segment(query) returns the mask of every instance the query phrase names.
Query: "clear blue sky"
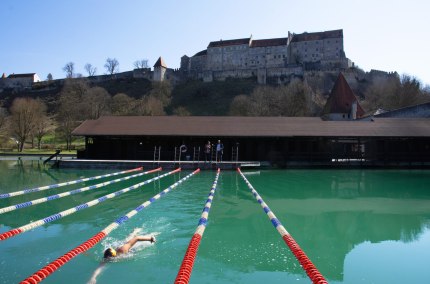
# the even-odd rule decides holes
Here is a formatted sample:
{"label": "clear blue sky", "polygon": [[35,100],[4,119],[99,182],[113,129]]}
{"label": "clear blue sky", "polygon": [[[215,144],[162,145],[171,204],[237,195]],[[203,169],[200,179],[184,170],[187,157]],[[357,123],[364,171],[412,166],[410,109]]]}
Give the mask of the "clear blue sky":
{"label": "clear blue sky", "polygon": [[416,77],[425,84],[430,84],[430,2],[423,0],[400,1],[396,0],[378,0],[346,1],[336,0],[314,1],[264,0],[187,0],[183,1],[127,0],[69,0],[1,0],[0,7],[1,40],[0,45],[0,73],[36,73],[44,80],[49,72],[57,79],[66,77],[62,69],[66,63],[71,61],[75,63],[75,72],[85,74],[84,65],[90,63],[97,68],[97,74],[105,74],[104,63],[108,57],[115,58],[120,62],[120,71],[132,70],[134,61],[147,58],[151,67],[161,55],[169,67],[178,68],[183,54],[191,56],[207,47],[209,41],[247,37],[252,34],[254,39],[286,37],[289,31],[296,33],[344,29],[344,46],[347,57],[366,71],[373,69],[405,73]]}

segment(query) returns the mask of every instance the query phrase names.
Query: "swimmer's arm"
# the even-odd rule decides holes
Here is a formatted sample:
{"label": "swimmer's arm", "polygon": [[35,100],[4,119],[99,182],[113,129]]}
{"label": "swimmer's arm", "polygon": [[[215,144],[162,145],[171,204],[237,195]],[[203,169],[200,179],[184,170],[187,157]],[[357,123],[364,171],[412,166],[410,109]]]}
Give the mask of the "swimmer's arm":
{"label": "swimmer's arm", "polygon": [[98,276],[102,271],[104,267],[105,263],[101,263],[98,267],[94,272],[91,278],[88,283],[89,284],[95,284],[96,282],[96,280]]}
{"label": "swimmer's arm", "polygon": [[126,253],[139,241],[147,241],[156,242],[156,241],[155,237],[151,236],[138,236],[129,240],[129,241],[119,248],[117,250],[118,253]]}

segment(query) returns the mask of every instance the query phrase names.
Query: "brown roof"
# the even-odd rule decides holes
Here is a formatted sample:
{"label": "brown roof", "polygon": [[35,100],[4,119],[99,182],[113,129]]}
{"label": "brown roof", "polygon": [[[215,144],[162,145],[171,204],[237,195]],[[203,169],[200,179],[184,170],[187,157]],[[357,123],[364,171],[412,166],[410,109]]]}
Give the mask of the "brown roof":
{"label": "brown roof", "polygon": [[288,39],[289,38],[274,38],[272,39],[253,40],[252,39],[251,47],[259,47],[276,46],[287,45]]}
{"label": "brown roof", "polygon": [[209,43],[208,48],[213,47],[220,47],[236,45],[242,45],[246,44],[249,45],[251,38],[244,38],[240,39],[226,40],[214,41]]}
{"label": "brown roof", "polygon": [[317,40],[321,40],[331,38],[343,38],[343,31],[341,28],[340,30],[326,31],[322,32],[308,33],[307,32],[300,34],[294,34],[291,42],[312,41]]}
{"label": "brown roof", "polygon": [[166,68],[167,68],[167,66],[161,56],[160,56],[158,60],[156,62],[153,67],[161,67],[159,66]]}
{"label": "brown roof", "polygon": [[357,103],[357,117],[362,117],[365,113],[359,103],[357,98],[344,77],[342,73],[339,73],[338,77],[336,81],[329,97],[324,108],[324,114],[331,113],[350,113],[352,104],[356,101]]}
{"label": "brown roof", "polygon": [[230,137],[290,137],[294,136],[311,137],[368,137],[372,136],[387,137],[430,137],[430,119],[382,118],[374,119],[374,121],[324,121],[317,117],[241,117],[187,116],[183,117],[173,116],[107,116],[94,120],[87,120],[73,131],[73,135],[82,136],[201,136]]}
{"label": "brown roof", "polygon": [[12,74],[7,77],[10,78],[25,78],[29,77],[33,78],[33,76],[37,73],[28,73],[26,74]]}

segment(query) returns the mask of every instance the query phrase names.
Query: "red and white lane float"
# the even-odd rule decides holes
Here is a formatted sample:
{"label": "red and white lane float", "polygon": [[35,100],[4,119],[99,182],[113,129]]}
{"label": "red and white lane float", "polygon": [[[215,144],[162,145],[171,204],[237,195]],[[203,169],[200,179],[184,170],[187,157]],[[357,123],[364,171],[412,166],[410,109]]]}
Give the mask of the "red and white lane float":
{"label": "red and white lane float", "polygon": [[260,204],[274,226],[280,234],[285,242],[301,265],[306,272],[309,278],[316,284],[323,284],[328,283],[322,275],[300,247],[293,238],[287,231],[271,210],[251,184],[244,175],[238,167],[238,171],[246,183],[248,187],[251,191],[253,195]]}
{"label": "red and white lane float", "polygon": [[[153,197],[125,215],[119,218],[104,229],[83,243],[47,265],[39,270],[29,277],[21,282],[21,284],[31,284],[38,283],[42,281],[47,277],[73,258],[78,255],[88,250],[113,231],[126,221],[130,219],[140,211],[147,207],[152,203],[157,200],[176,187],[200,171],[200,169],[198,169],[193,172],[175,183]],[[180,171],[180,169],[174,171],[169,173]]]}
{"label": "red and white lane float", "polygon": [[138,177],[159,171],[161,171],[161,167],[156,169],[136,174],[120,178],[93,185],[80,188],[74,190],[61,193],[33,200],[2,208],[0,208],[0,214],[1,214],[15,210],[25,208],[34,205],[46,202],[64,197],[80,193],[98,188],[99,188],[123,181]]}
{"label": "red and white lane float", "polygon": [[46,190],[74,184],[80,183],[88,181],[95,180],[103,178],[110,177],[122,174],[124,174],[137,171],[141,171],[144,167],[141,167],[137,168],[124,171],[113,173],[102,175],[86,178],[55,184],[44,186],[28,189],[23,190],[9,193],[0,194],[0,199],[8,198],[25,194],[42,191]]}
{"label": "red and white lane float", "polygon": [[105,195],[97,199],[87,202],[66,210],[60,212],[39,220],[8,231],[0,234],[0,241],[2,241],[9,238],[51,222],[75,213],[79,211],[93,206],[105,201],[105,200],[113,198],[127,192],[138,188],[144,185],[180,171],[180,168],[173,171],[167,173],[134,185],[115,192],[110,194]]}

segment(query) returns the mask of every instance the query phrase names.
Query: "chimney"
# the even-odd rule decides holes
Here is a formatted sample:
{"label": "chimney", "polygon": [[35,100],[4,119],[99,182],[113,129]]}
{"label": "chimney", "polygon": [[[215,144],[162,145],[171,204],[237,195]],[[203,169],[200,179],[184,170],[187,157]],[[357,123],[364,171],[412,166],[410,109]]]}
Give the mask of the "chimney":
{"label": "chimney", "polygon": [[352,103],[351,110],[351,116],[352,120],[356,120],[357,118],[357,102],[356,100]]}

